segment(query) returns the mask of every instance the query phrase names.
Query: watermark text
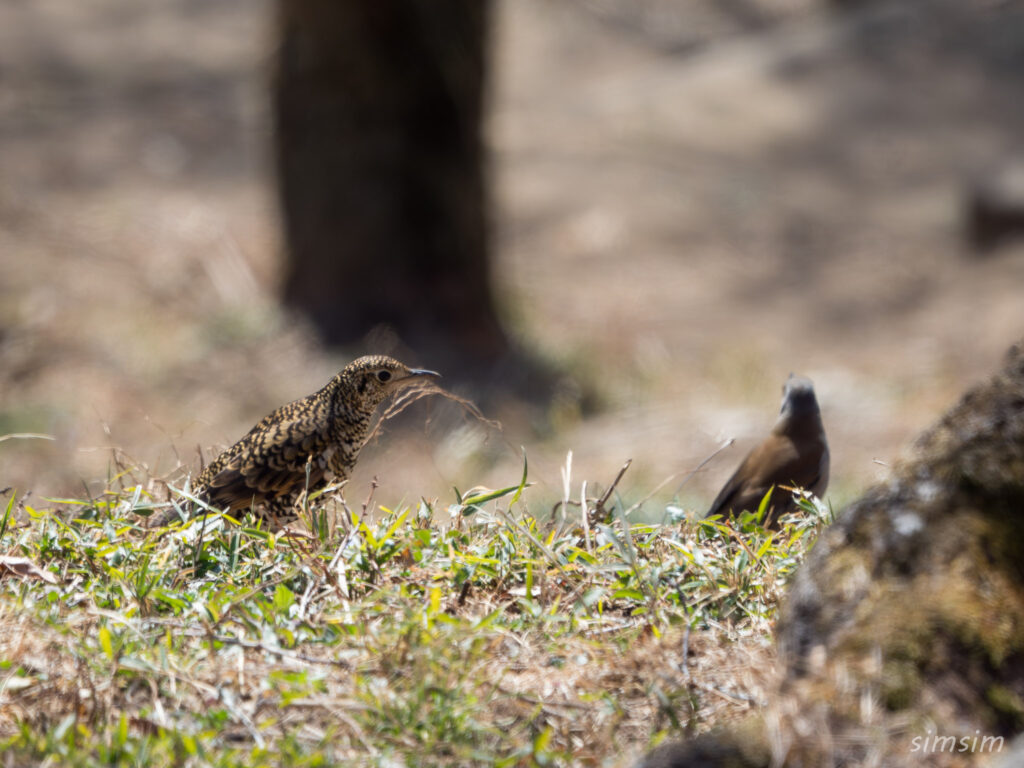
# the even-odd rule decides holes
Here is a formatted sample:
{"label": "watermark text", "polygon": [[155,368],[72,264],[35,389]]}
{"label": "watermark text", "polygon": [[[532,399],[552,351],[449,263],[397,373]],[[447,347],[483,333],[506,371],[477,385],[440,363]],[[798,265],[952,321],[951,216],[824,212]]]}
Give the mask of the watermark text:
{"label": "watermark text", "polygon": [[944,752],[951,753],[975,753],[998,752],[1002,751],[1005,739],[1001,736],[983,735],[978,729],[974,735],[954,736],[942,736],[930,733],[924,736],[916,736],[911,739],[910,752],[932,753]]}

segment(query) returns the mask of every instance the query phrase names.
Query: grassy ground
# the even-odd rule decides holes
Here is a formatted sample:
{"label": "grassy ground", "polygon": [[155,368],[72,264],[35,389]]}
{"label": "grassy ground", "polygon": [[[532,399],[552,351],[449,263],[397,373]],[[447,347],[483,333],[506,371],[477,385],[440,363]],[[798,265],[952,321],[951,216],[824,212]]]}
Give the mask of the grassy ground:
{"label": "grassy ground", "polygon": [[[155,530],[144,528],[145,516],[179,494],[135,469],[113,466],[107,490],[95,499],[53,501],[31,507],[9,494],[0,537],[0,747],[7,765],[468,765],[625,765],[668,735],[705,730],[757,708],[775,666],[769,630],[782,589],[829,513],[806,502],[806,512],[773,536],[753,521],[623,525],[646,510],[616,498],[565,498],[555,506],[534,499],[525,468],[519,484],[391,510],[376,507],[372,497],[351,506],[330,493],[306,504],[302,529],[273,535],[251,520],[214,516]],[[666,521],[679,510],[658,510]]]}

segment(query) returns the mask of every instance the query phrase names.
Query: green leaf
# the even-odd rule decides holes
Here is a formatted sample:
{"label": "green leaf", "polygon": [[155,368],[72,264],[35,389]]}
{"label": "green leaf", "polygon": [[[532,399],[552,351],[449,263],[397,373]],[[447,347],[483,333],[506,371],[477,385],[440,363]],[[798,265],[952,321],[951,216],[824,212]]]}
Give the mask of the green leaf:
{"label": "green leaf", "polygon": [[481,630],[489,628],[496,621],[504,615],[504,609],[498,609],[482,617],[471,625],[474,630]]}
{"label": "green leaf", "polygon": [[644,595],[642,591],[634,589],[620,589],[612,592],[612,599],[631,599],[640,601],[644,600]]}
{"label": "green leaf", "polygon": [[406,508],[392,523],[381,538],[382,540],[386,540],[392,537],[397,529],[404,523],[411,511],[411,508]]}
{"label": "green leaf", "polygon": [[128,743],[128,720],[126,714],[122,712],[119,719],[117,734],[117,745],[122,748]]}
{"label": "green leaf", "polygon": [[111,634],[105,626],[99,628],[98,634],[98,638],[102,649],[109,659],[114,660],[114,651]]}
{"label": "green leaf", "polygon": [[771,486],[759,504],[757,512],[757,518],[759,523],[762,523],[766,518],[775,486]]}
{"label": "green leaf", "polygon": [[440,588],[435,587],[430,589],[428,601],[429,603],[429,615],[435,615],[439,613],[441,608],[441,592]]}
{"label": "green leaf", "polygon": [[12,513],[15,501],[16,492],[12,489],[10,498],[6,507],[2,521],[0,521],[0,539],[6,533]]}
{"label": "green leaf", "polygon": [[242,533],[261,540],[269,544],[273,543],[274,538],[274,534],[260,529],[250,527],[242,528]]}
{"label": "green leaf", "polygon": [[463,507],[477,506],[486,502],[503,497],[512,492],[520,488],[520,486],[509,486],[501,489],[489,491],[469,498],[463,499],[460,503]]}
{"label": "green leaf", "polygon": [[282,584],[278,584],[275,590],[274,599],[274,607],[276,612],[286,614],[295,601],[295,594],[289,588]]}
{"label": "green leaf", "polygon": [[605,599],[607,592],[604,588],[596,587],[592,587],[585,592],[579,599],[579,603],[588,608]]}
{"label": "green leaf", "polygon": [[534,758],[539,764],[544,765],[548,764],[551,759],[549,749],[553,734],[553,729],[549,726],[543,729],[535,738],[532,745]]}
{"label": "green leaf", "polygon": [[510,506],[515,504],[518,500],[523,490],[527,485],[528,468],[527,457],[525,447],[521,447],[524,462],[522,478],[518,487],[510,503]]}

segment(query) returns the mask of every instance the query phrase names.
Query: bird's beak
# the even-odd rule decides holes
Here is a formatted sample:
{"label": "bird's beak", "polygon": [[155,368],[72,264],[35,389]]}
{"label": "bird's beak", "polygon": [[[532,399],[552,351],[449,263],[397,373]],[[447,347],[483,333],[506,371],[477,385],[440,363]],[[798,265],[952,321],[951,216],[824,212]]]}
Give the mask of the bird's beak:
{"label": "bird's beak", "polygon": [[434,371],[423,369],[410,369],[409,374],[406,378],[417,377],[422,377],[441,378],[441,374]]}

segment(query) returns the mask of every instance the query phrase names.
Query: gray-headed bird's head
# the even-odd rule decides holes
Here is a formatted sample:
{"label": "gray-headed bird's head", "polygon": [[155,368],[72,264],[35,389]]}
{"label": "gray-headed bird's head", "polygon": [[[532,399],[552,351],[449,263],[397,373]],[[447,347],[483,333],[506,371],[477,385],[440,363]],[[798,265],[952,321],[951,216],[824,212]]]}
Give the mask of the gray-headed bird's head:
{"label": "gray-headed bird's head", "polygon": [[780,419],[793,416],[801,416],[819,413],[819,407],[815,394],[813,384],[810,379],[797,376],[791,373],[783,387],[783,396],[780,411]]}

